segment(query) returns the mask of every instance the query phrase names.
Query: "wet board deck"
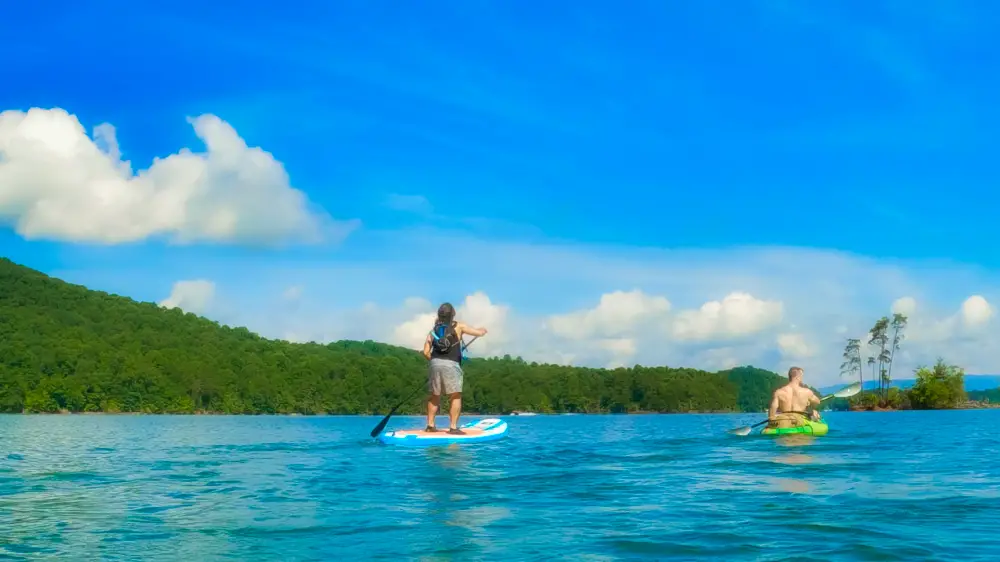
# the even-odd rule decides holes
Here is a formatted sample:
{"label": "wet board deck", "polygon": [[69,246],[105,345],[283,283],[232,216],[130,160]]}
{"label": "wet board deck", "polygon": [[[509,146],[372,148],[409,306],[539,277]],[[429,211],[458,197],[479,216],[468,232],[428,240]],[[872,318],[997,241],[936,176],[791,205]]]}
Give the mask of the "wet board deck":
{"label": "wet board deck", "polygon": [[492,418],[475,421],[459,426],[466,435],[457,435],[449,434],[446,427],[436,432],[429,433],[421,429],[390,431],[380,434],[378,438],[382,443],[396,445],[416,447],[437,445],[481,443],[495,441],[506,437],[508,432],[508,425],[504,420]]}

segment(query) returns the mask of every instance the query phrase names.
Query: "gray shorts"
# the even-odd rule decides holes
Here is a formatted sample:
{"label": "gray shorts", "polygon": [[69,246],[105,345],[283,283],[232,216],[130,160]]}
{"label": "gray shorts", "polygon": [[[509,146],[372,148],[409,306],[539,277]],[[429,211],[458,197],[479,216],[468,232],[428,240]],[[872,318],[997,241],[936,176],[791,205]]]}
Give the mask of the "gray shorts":
{"label": "gray shorts", "polygon": [[435,396],[444,394],[448,395],[462,392],[464,375],[461,366],[457,362],[447,359],[435,358],[430,360],[428,370],[428,384],[430,394]]}

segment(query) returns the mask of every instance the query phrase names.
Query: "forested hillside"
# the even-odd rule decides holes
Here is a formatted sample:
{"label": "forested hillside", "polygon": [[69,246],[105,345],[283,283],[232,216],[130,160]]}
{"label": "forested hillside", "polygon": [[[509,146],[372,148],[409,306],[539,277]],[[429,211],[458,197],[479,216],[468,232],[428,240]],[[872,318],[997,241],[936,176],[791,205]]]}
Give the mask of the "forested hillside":
{"label": "forested hillside", "polygon": [[[244,328],[230,328],[204,318],[67,283],[0,258],[0,412],[127,412],[172,413],[210,412],[233,413],[384,413],[424,380],[426,362],[417,351],[373,342],[342,341],[329,344],[298,344],[264,339]],[[771,391],[784,381],[774,373],[747,367],[716,373],[684,368],[646,367],[610,370],[534,364],[515,358],[473,359],[466,364],[466,411],[501,414],[512,410],[586,412],[764,411]],[[415,398],[405,411],[418,412],[422,404]]]}

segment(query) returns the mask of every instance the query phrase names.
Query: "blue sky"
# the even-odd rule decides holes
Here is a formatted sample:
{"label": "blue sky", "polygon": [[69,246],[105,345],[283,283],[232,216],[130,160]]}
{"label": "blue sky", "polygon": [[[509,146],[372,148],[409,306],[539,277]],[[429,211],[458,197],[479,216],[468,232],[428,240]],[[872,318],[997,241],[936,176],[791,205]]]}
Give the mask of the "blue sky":
{"label": "blue sky", "polygon": [[[248,145],[271,153],[315,211],[341,227],[341,234],[317,243],[270,246],[238,238],[171,244],[160,231],[122,243],[57,236],[52,228],[25,235],[26,199],[0,198],[2,253],[21,263],[100,289],[161,302],[177,280],[206,279],[216,288],[203,313],[279,336],[390,338],[407,316],[427,311],[406,298],[458,301],[479,290],[504,310],[507,335],[483,352],[513,351],[582,363],[689,362],[709,367],[732,361],[788,368],[775,337],[797,333],[813,350],[794,358],[833,375],[839,328],[858,333],[902,297],[915,298],[936,341],[924,353],[949,352],[976,370],[1000,368],[992,356],[977,354],[989,341],[941,328],[971,295],[995,303],[1000,256],[988,215],[998,177],[991,134],[999,122],[996,30],[1000,6],[979,2],[633,2],[625,9],[607,3],[449,2],[413,5],[360,2],[244,3],[238,11],[181,0],[152,10],[125,2],[6,8],[0,110],[64,109],[90,134],[102,122],[113,125],[122,158],[137,172],[182,149],[205,151],[187,119],[210,113],[229,124]],[[532,335],[533,344],[520,344],[514,332],[552,330],[546,318],[595,308],[602,294],[635,291],[668,299],[672,309],[652,324],[740,291],[784,309],[766,330],[684,346],[646,325],[597,334],[608,353],[589,356],[577,336]],[[307,304],[290,311],[285,293],[294,286]],[[264,199],[244,225],[269,221]],[[6,180],[37,189],[23,174]],[[70,190],[71,174],[50,182]]]}

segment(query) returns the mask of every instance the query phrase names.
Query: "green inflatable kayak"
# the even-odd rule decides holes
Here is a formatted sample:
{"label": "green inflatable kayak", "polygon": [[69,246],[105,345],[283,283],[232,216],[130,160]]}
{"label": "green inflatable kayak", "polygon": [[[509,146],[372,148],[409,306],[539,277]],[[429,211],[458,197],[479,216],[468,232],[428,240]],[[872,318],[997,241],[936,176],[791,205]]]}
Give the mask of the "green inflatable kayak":
{"label": "green inflatable kayak", "polygon": [[790,427],[778,428],[765,426],[760,433],[763,435],[794,435],[801,434],[817,436],[822,436],[827,434],[829,427],[822,419],[818,421],[814,421],[803,416],[797,416],[793,422],[797,425]]}

